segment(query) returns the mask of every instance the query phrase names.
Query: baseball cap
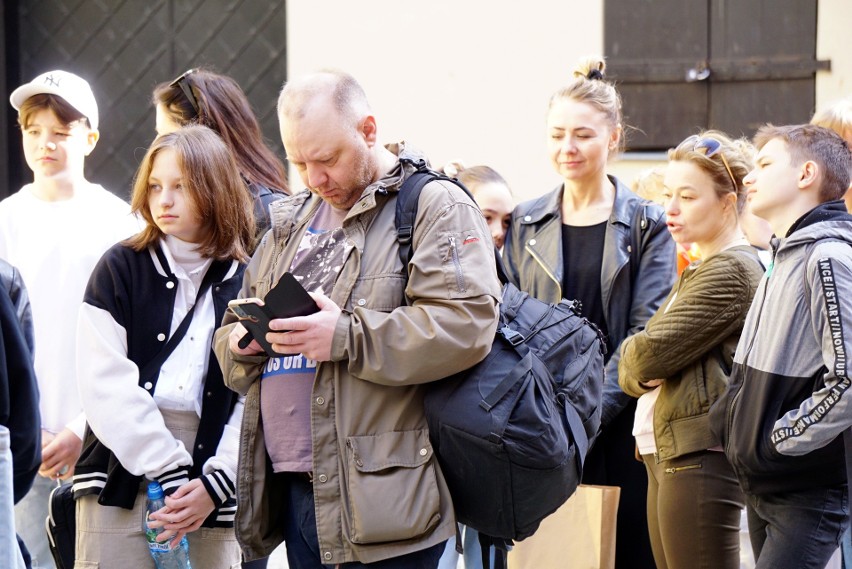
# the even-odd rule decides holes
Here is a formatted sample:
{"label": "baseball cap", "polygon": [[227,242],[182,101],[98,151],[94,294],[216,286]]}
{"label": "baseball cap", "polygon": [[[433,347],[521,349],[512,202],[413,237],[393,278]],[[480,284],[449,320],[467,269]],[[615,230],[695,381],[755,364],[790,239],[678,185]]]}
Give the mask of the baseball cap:
{"label": "baseball cap", "polygon": [[40,94],[52,94],[62,98],[87,118],[92,129],[98,129],[98,107],[93,93],[89,83],[80,77],[67,71],[55,70],[40,75],[31,81],[15,89],[10,96],[10,101],[15,110],[20,110],[21,105],[30,97]]}

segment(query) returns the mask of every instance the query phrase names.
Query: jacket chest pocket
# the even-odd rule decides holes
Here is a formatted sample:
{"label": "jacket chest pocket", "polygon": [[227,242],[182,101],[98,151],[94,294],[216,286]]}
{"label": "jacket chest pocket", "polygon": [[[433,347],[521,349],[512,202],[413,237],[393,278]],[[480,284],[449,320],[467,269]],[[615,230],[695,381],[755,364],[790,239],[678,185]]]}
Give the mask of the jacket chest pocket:
{"label": "jacket chest pocket", "polygon": [[344,309],[350,312],[357,308],[363,308],[383,312],[390,312],[395,309],[406,304],[404,292],[407,280],[403,275],[397,273],[362,276],[357,280]]}
{"label": "jacket chest pocket", "polygon": [[412,539],[425,534],[438,525],[440,518],[440,499],[433,457],[433,452],[426,429],[390,432],[377,435],[347,437],[346,444],[349,538],[353,543],[366,544]]}

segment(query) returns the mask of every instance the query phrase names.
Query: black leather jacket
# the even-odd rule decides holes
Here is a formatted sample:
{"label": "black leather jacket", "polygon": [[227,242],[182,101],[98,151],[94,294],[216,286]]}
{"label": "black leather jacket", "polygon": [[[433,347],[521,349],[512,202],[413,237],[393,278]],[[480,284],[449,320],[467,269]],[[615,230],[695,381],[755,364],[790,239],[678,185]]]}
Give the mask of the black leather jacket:
{"label": "black leather jacket", "polygon": [[21,275],[17,268],[0,258],[0,283],[9,295],[9,297],[13,304],[20,327],[24,334],[25,339],[31,352],[34,350],[34,337],[32,317],[28,294]]}
{"label": "black leather jacket", "polygon": [[[606,367],[602,409],[602,426],[609,424],[616,415],[627,406],[631,398],[622,392],[618,384],[618,365],[621,342],[628,336],[642,329],[647,321],[657,310],[670,291],[676,276],[676,256],[675,245],[666,227],[663,209],[640,198],[614,177],[609,178],[616,188],[613,208],[606,228],[601,276],[601,293],[610,343],[614,348]],[[561,286],[563,278],[561,204],[563,185],[543,196],[523,203],[515,208],[504,246],[503,257],[509,277],[516,286],[537,298],[556,303],[563,297]],[[629,266],[632,248],[638,246],[639,269],[631,271]],[[647,223],[644,230],[631,228],[644,217]],[[640,243],[632,243],[639,234]],[[636,283],[631,282],[634,273]]]}

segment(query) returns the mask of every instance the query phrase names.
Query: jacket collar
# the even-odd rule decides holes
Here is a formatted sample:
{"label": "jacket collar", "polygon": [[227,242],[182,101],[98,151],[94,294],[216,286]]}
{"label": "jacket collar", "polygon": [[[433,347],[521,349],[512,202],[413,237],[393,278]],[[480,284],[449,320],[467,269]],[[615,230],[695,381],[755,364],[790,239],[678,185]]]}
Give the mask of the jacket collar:
{"label": "jacket collar", "polygon": [[[527,212],[521,223],[536,224],[552,217],[560,215],[562,196],[564,185],[560,185],[552,191],[538,199]],[[609,224],[619,223],[629,227],[631,221],[631,204],[633,200],[628,198],[633,197],[627,187],[617,178],[607,175],[615,190],[613,208],[609,218]]]}
{"label": "jacket collar", "polygon": [[788,231],[786,237],[790,237],[795,232],[820,222],[831,221],[848,221],[852,218],[847,211],[845,204],[842,199],[833,201],[822,203],[806,213],[794,222]]}

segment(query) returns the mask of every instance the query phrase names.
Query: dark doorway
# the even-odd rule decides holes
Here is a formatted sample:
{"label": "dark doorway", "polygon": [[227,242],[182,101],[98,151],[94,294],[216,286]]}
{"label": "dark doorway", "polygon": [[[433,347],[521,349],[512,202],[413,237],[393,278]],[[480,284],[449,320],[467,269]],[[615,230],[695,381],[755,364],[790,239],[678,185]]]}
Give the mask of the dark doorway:
{"label": "dark doorway", "polygon": [[[154,111],[150,101],[153,87],[194,67],[205,66],[234,78],[246,93],[273,148],[283,157],[275,110],[277,94],[286,77],[286,13],[284,0],[158,0],[147,2],[124,0],[5,0],[2,14],[4,35],[0,86],[5,98],[17,86],[48,70],[64,68],[89,80],[99,104],[101,139],[86,164],[86,178],[127,199],[134,171],[154,136]],[[0,122],[7,151],[2,154],[9,159],[0,198],[14,192],[31,177],[22,157],[14,109],[6,102],[5,124]]]}

